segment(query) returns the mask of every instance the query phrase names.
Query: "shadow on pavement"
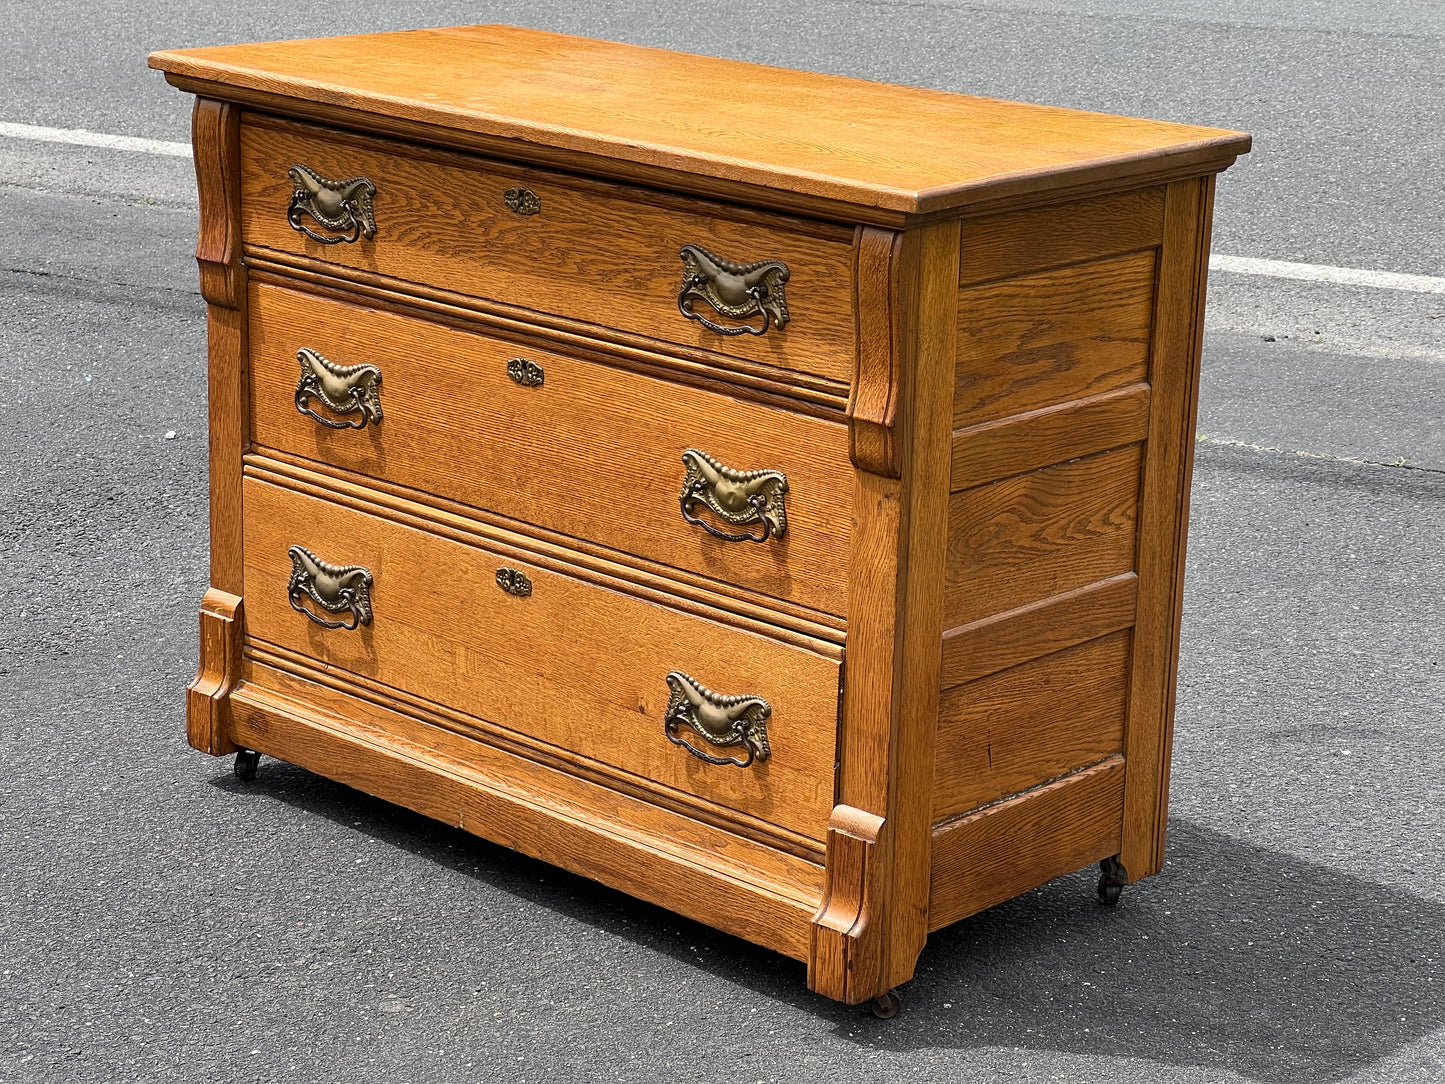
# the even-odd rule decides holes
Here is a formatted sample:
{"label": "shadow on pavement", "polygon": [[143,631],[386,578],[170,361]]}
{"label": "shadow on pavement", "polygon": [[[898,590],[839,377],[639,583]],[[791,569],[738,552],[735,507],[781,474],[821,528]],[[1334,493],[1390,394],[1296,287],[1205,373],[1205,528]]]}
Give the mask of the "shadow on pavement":
{"label": "shadow on pavement", "polygon": [[[1445,983],[1431,980],[1445,943],[1445,906],[1319,864],[1263,849],[1181,820],[1171,821],[1168,862],[1163,875],[1127,888],[1117,908],[1100,907],[1093,898],[1094,872],[1076,873],[932,935],[897,1019],[885,1022],[807,992],[803,965],[286,764],[267,759],[249,789],[360,830],[399,848],[478,878],[503,892],[702,969],[768,999],[835,1022],[839,1041],[898,1051],[939,1048],[1023,1048],[1230,1070],[1265,1082],[1338,1080],[1445,1026]],[[228,773],[214,782],[228,791],[238,786]]]}

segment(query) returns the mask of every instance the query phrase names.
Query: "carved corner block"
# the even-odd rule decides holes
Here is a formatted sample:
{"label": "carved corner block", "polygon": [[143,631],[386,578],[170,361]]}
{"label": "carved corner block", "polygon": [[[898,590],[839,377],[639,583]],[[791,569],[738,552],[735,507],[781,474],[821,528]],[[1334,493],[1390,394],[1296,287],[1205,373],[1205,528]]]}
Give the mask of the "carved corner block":
{"label": "carved corner block", "polygon": [[859,230],[856,254],[855,279],[857,295],[857,350],[854,373],[847,410],[850,433],[850,458],[857,469],[889,478],[901,478],[902,470],[898,429],[902,392],[901,329],[895,326],[897,255],[903,234],[868,226]]}
{"label": "carved corner block", "polygon": [[826,887],[823,901],[813,921],[808,972],[808,987],[822,995],[855,1005],[887,992],[892,984],[887,977],[887,908],[884,851],[887,845],[884,818],[853,807],[838,804],[830,817],[826,854]]}
{"label": "carved corner block", "polygon": [[200,751],[219,756],[237,751],[238,747],[230,738],[231,728],[229,697],[240,677],[242,624],[242,598],[213,588],[205,594],[200,611],[200,657],[197,675],[186,691],[187,737],[189,744]]}
{"label": "carved corner block", "polygon": [[202,295],[209,305],[235,310],[242,307],[246,286],[245,272],[241,260],[240,217],[240,108],[236,105],[198,97],[193,108],[192,126],[194,163],[197,176],[200,218],[196,255]]}

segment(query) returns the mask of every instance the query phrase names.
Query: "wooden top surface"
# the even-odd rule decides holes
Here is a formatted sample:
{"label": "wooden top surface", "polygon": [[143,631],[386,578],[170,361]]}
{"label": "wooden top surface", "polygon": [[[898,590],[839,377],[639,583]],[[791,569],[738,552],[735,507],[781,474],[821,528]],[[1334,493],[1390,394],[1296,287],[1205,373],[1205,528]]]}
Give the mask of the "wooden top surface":
{"label": "wooden top surface", "polygon": [[905,214],[932,213],[1009,194],[1155,174],[1173,168],[1220,169],[1250,148],[1248,134],[1004,101],[762,66],[503,26],[477,26],[157,52],[148,62],[171,75],[218,85],[211,92],[223,98],[228,86],[442,129],[510,139],[642,166],[673,170]]}

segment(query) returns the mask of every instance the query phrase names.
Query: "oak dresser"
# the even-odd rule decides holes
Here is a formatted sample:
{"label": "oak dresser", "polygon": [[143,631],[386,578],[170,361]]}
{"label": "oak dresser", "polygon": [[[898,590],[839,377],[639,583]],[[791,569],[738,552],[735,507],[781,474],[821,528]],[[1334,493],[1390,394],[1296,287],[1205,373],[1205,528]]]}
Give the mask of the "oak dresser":
{"label": "oak dresser", "polygon": [[1102,901],[1162,866],[1190,470],[1214,176],[1250,146],[1240,133],[982,99],[493,26],[161,52],[149,62],[193,95],[201,289],[209,308],[211,586],[201,606],[200,669],[187,697],[188,741],[251,776],[263,751],[804,961],[813,990],[890,1015],[930,931],[1096,862]]}

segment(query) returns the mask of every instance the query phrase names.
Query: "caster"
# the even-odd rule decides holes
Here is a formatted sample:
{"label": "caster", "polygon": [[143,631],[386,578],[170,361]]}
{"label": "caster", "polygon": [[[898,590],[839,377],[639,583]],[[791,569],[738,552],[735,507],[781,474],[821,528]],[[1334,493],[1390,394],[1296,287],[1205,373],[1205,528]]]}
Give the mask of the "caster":
{"label": "caster", "polygon": [[255,778],[259,761],[260,754],[255,751],[243,749],[236,754],[234,765],[234,774],[237,779],[243,782],[249,782]]}
{"label": "caster", "polygon": [[1128,880],[1127,872],[1117,856],[1104,859],[1100,864],[1101,873],[1097,885],[1097,897],[1100,903],[1106,906],[1112,906],[1117,903]]}
{"label": "caster", "polygon": [[870,1003],[871,1012],[878,1019],[891,1019],[897,1015],[901,1007],[901,999],[897,991],[891,991],[872,999]]}

